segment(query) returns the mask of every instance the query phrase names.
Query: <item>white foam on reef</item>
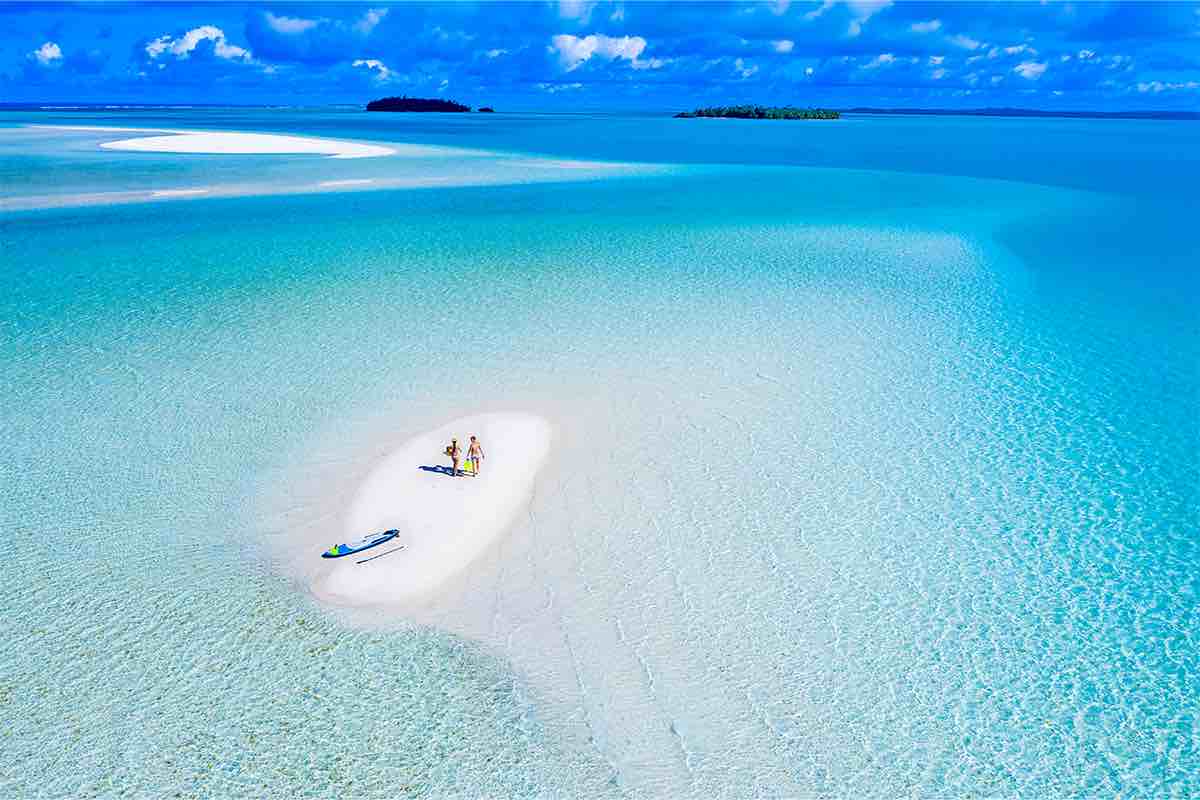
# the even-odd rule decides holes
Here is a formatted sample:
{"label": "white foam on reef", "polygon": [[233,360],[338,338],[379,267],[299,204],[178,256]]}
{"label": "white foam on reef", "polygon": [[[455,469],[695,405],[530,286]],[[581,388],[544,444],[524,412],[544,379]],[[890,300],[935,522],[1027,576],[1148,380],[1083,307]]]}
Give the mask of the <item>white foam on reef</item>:
{"label": "white foam on reef", "polygon": [[187,197],[208,194],[209,189],[181,189],[155,190],[149,195],[153,198],[164,198]]}
{"label": "white foam on reef", "polygon": [[322,181],[317,184],[321,187],[329,188],[367,185],[373,183],[374,179],[345,179],[343,180],[332,180]]}
{"label": "white foam on reef", "polygon": [[[305,571],[312,594],[320,601],[339,606],[368,607],[404,605],[429,599],[440,587],[465,570],[508,530],[520,512],[530,504],[535,478],[550,453],[554,427],[543,418],[526,413],[493,413],[461,418],[409,439],[375,464],[344,507],[336,512],[342,524],[302,531],[288,541],[288,549],[308,562]],[[486,454],[479,477],[448,475],[449,460],[443,452],[452,437],[457,437],[465,455],[470,435],[478,436]],[[394,527],[402,532],[397,541],[336,559],[319,558],[321,552],[333,545]]]}
{"label": "white foam on reef", "polygon": [[174,131],[166,135],[144,136],[101,143],[100,147],[111,150],[147,152],[209,154],[315,154],[338,158],[363,158],[396,155],[398,151],[391,147],[341,140],[257,133],[208,131]]}

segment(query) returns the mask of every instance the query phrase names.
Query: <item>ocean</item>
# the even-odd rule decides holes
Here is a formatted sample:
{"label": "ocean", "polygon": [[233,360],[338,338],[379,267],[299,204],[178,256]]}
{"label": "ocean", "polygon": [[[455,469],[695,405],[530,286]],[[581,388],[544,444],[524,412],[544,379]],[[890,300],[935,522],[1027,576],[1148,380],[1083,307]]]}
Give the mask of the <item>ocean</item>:
{"label": "ocean", "polygon": [[[1194,121],[848,116],[836,122],[689,120],[630,114],[377,115],[345,110],[226,109],[0,112],[0,373],[5,377],[0,428],[0,596],[9,620],[0,636],[0,795],[552,797],[1189,796],[1200,794],[1200,617],[1200,246],[1191,207],[1200,172]],[[338,516],[322,485],[350,484],[395,443],[457,417],[493,410],[533,411],[556,425],[554,453],[520,522],[420,618],[347,613],[319,605],[278,557],[292,527]],[[24,127],[30,124],[260,131],[463,149],[426,161],[125,153],[98,149],[113,134]],[[161,196],[198,187],[230,187],[228,196]]]}

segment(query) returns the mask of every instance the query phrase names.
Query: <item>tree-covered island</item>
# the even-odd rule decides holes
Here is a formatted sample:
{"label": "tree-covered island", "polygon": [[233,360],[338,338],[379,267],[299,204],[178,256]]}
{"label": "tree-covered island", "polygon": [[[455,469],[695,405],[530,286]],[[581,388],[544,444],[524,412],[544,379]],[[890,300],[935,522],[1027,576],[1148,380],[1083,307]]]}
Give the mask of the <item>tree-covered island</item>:
{"label": "tree-covered island", "polygon": [[366,107],[366,111],[415,112],[471,112],[471,107],[449,100],[432,98],[420,98],[401,96],[399,97],[387,97],[369,102]]}
{"label": "tree-covered island", "polygon": [[677,118],[728,118],[751,119],[840,119],[840,114],[836,110],[813,108],[800,108],[789,106],[738,105],[736,106],[720,106],[700,108],[690,112],[681,112],[673,115]]}

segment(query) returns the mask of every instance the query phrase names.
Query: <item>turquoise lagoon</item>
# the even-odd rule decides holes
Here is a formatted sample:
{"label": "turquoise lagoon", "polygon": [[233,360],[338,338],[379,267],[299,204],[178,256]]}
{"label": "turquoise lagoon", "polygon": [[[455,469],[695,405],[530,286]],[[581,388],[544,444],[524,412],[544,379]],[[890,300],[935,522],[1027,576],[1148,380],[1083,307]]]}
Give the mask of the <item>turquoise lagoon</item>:
{"label": "turquoise lagoon", "polygon": [[[33,196],[60,206],[1,214],[0,374],[5,378],[0,431],[0,593],[8,618],[0,639],[0,793],[7,795],[588,796],[633,797],[860,796],[1194,796],[1200,792],[1198,569],[1200,565],[1200,250],[1190,206],[1200,174],[1193,122],[850,117],[833,124],[687,120],[625,115],[376,116],[327,110],[5,112],[0,124],[0,198],[16,209]],[[334,612],[314,603],[277,557],[292,525],[338,515],[338,493],[392,445],[455,416],[496,409],[534,410],[558,426],[555,454],[524,516],[496,549],[420,620]],[[484,150],[469,166],[288,156],[192,156],[98,151],[103,135],[23,128],[28,123],[271,131]],[[244,196],[110,204],[120,193],[235,184]],[[413,173],[426,188],[311,192],[313,183]],[[620,163],[573,174],[558,161]]]}

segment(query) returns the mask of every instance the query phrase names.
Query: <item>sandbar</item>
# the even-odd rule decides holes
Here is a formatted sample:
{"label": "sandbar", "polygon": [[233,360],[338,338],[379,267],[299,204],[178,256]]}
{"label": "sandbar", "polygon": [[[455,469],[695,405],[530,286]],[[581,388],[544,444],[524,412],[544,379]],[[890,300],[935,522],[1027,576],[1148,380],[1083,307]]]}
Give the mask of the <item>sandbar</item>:
{"label": "sandbar", "polygon": [[[339,606],[370,607],[404,605],[427,600],[437,589],[465,570],[508,531],[521,512],[529,507],[537,474],[549,458],[554,427],[540,416],[522,413],[493,413],[461,418],[415,437],[382,458],[369,472],[343,510],[341,527],[326,531],[326,546],[358,538],[368,533],[395,528],[401,531],[399,539],[355,555],[323,560],[315,543],[294,542],[306,549],[311,592],[318,600]],[[478,435],[486,455],[480,477],[454,477],[448,474],[449,459],[442,454],[451,437],[457,437],[465,455],[469,435]]]}
{"label": "sandbar", "polygon": [[343,159],[387,156],[397,154],[394,148],[352,141],[258,133],[207,131],[178,131],[164,135],[144,136],[101,143],[100,147],[111,150],[169,153],[212,154],[314,154]]}

